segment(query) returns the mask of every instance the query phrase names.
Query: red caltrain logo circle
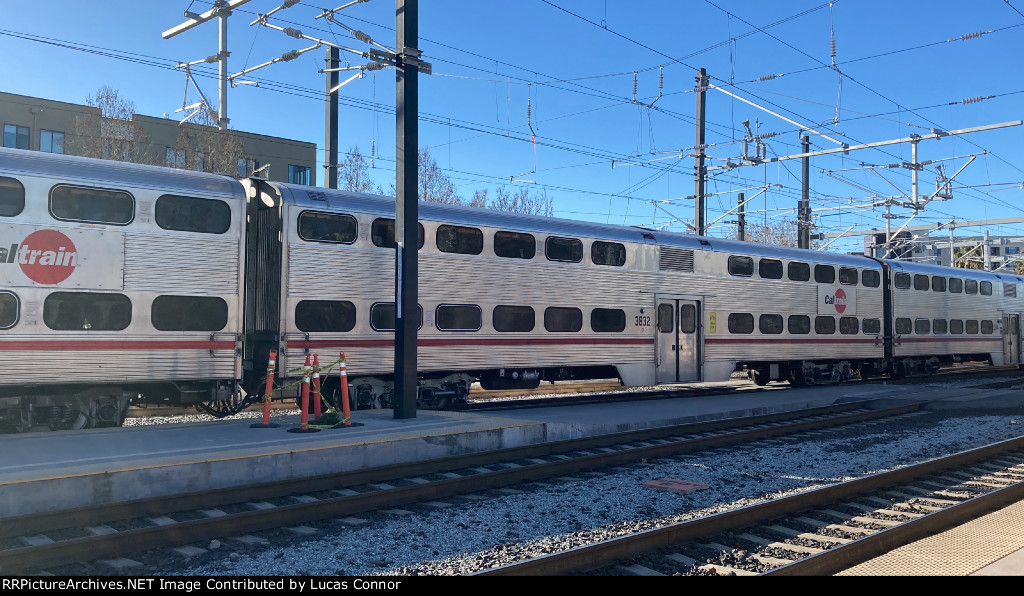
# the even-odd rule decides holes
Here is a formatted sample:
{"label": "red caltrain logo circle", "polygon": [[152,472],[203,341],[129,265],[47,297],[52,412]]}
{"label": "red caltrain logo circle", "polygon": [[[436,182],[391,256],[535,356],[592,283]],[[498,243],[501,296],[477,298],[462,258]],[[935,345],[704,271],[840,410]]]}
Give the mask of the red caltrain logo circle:
{"label": "red caltrain logo circle", "polygon": [[18,262],[23,272],[32,280],[40,284],[53,285],[62,282],[70,277],[78,265],[78,257],[76,248],[72,241],[64,234],[55,230],[48,230],[44,229],[33,232],[24,239],[18,252]]}
{"label": "red caltrain logo circle", "polygon": [[842,314],[846,310],[847,302],[847,297],[845,291],[842,289],[837,289],[835,296],[835,306],[837,313]]}

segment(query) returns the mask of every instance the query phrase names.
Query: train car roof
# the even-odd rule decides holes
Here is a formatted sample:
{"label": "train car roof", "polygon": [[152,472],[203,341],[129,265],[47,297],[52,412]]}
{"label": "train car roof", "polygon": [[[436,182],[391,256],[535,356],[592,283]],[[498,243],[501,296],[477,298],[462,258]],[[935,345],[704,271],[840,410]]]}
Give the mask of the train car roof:
{"label": "train car roof", "polygon": [[[874,269],[880,269],[881,265],[875,260],[859,254],[854,255],[824,251],[781,246],[723,238],[704,237],[670,232],[655,232],[658,244],[670,246],[689,246],[689,239],[693,239],[701,248],[718,252],[762,258],[771,258]],[[686,244],[676,244],[681,241]]]}
{"label": "train car roof", "polygon": [[121,184],[136,188],[141,187],[160,189],[172,193],[197,193],[235,196],[243,199],[245,195],[239,182],[230,176],[179,169],[84,157],[18,149],[0,148],[0,171],[48,176],[69,183],[86,183],[99,186],[109,187]]}
{"label": "train car roof", "polygon": [[959,268],[899,260],[884,260],[894,271],[918,274],[959,277],[991,281],[1000,281],[1010,283],[1024,283],[1024,277],[1015,275],[1011,272],[998,273],[989,271]]}

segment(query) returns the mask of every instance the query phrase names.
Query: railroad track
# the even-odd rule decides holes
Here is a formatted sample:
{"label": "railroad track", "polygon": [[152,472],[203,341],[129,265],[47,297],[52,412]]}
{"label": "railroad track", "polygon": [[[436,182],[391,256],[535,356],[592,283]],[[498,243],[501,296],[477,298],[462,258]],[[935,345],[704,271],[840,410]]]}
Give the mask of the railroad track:
{"label": "railroad track", "polygon": [[474,575],[785,575],[792,576],[832,575],[909,543],[960,524],[1024,498],[1024,438],[1017,438],[907,467],[731,511],[479,572]]}
{"label": "railroad track", "polygon": [[694,451],[890,417],[909,415],[918,409],[918,405],[872,411],[863,403],[847,403],[804,411],[635,431],[398,465],[290,481],[247,486],[6,518],[0,526],[0,572],[6,575],[48,571],[60,575],[73,575],[85,564],[89,574],[99,573],[89,562],[137,555],[144,552],[234,537],[260,542],[256,533],[280,529],[329,518],[341,518],[416,503],[429,503],[445,498],[676,455]]}

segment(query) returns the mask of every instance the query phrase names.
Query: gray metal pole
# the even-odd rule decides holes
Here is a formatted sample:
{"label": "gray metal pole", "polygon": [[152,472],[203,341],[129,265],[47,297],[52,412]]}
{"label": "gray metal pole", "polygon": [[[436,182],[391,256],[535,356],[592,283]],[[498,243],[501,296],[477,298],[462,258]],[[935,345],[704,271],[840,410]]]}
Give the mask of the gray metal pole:
{"label": "gray metal pole", "polygon": [[706,218],[705,211],[705,122],[705,106],[706,92],[709,81],[705,69],[701,67],[696,78],[697,89],[696,112],[697,125],[696,132],[695,195],[696,200],[694,225],[695,231],[698,235],[704,235]]}
{"label": "gray metal pole", "polygon": [[394,419],[416,418],[417,388],[417,330],[419,322],[418,297],[418,187],[417,183],[418,115],[418,67],[404,60],[406,56],[418,56],[418,0],[396,0],[396,80],[397,84],[396,105],[396,257],[396,317],[394,371]]}
{"label": "gray metal pole", "polygon": [[[802,160],[802,196],[798,206],[797,239],[799,248],[810,249],[810,218],[811,220],[809,201],[809,166],[810,156],[805,156]],[[802,147],[802,152],[806,154],[810,151],[809,135],[801,135]]]}
{"label": "gray metal pole", "polygon": [[[338,131],[339,127],[338,118],[338,92],[335,88],[339,81],[339,74],[337,70],[331,70],[326,78],[327,96],[326,100],[325,125],[325,187],[334,189],[338,188]],[[328,47],[326,62],[328,69],[339,69],[340,55],[339,47]]]}
{"label": "gray metal pole", "polygon": [[228,92],[228,17],[231,13],[226,7],[219,13],[219,89],[218,122],[217,124],[220,129],[226,129],[228,122],[227,98]]}

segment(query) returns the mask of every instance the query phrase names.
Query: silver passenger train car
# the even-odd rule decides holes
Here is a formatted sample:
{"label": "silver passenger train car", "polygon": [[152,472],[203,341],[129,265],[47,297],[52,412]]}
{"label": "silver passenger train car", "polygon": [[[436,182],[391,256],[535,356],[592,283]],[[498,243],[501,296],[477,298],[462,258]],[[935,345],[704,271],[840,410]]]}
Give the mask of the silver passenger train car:
{"label": "silver passenger train car", "polygon": [[[295,399],[301,366],[311,352],[327,363],[345,353],[352,408],[391,407],[393,399],[395,200],[315,187],[0,148],[0,347],[5,365],[0,373],[0,425],[19,431],[45,424],[54,429],[120,425],[131,403],[192,404],[222,416],[261,400],[270,351],[278,352],[275,398]],[[742,370],[758,385],[778,379],[799,385],[878,375],[928,373],[942,363],[965,359],[1019,364],[1020,277],[641,229],[421,202],[419,263],[418,404],[424,408],[443,408],[466,401],[470,387],[524,389],[559,380],[615,378],[628,386],[725,380]],[[325,396],[339,395],[337,377],[323,379]]]}

